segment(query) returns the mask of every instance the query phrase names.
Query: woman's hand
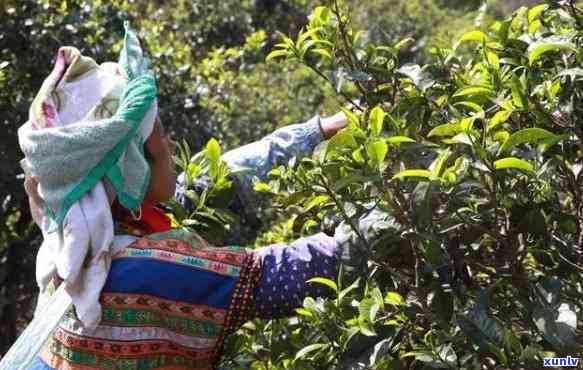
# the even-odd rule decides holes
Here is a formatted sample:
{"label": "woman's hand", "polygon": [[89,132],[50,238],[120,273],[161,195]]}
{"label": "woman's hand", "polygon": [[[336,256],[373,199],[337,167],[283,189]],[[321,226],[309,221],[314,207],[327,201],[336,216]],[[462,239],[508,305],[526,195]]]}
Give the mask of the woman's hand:
{"label": "woman's hand", "polygon": [[24,187],[29,199],[29,205],[31,214],[36,224],[41,227],[44,216],[43,207],[44,202],[38,192],[38,182],[36,178],[29,176],[25,176]]}
{"label": "woman's hand", "polygon": [[335,115],[321,119],[321,126],[322,132],[325,138],[325,139],[329,139],[335,135],[338,131],[347,126],[348,121],[346,116],[343,112],[339,112],[335,114]]}

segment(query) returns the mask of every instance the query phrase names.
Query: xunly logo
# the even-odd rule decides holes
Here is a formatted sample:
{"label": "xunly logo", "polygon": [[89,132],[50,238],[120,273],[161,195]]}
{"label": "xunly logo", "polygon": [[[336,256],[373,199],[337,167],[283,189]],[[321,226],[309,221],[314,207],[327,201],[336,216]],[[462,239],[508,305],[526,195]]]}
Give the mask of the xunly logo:
{"label": "xunly logo", "polygon": [[544,358],[543,361],[543,366],[546,367],[556,367],[560,366],[567,367],[576,367],[579,365],[580,359],[575,357],[567,356],[568,357],[554,358]]}

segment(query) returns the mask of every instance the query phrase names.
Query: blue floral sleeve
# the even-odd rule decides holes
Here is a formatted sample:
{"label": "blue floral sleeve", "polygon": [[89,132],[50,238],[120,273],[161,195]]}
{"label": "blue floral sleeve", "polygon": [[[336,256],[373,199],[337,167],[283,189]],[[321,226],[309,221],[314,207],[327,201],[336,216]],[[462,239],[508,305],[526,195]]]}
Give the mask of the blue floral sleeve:
{"label": "blue floral sleeve", "polygon": [[[286,164],[293,157],[300,158],[311,154],[316,146],[324,140],[320,125],[320,117],[316,116],[304,123],[289,125],[281,128],[260,140],[226,152],[222,157],[232,171],[236,172],[235,177],[236,189],[238,197],[245,206],[254,205],[260,194],[253,192],[253,185],[255,181],[265,181],[270,170],[277,166]],[[193,206],[184,195],[184,173],[178,177],[176,199],[188,209]],[[209,178],[201,177],[193,185],[193,190],[200,191],[208,186]]]}
{"label": "blue floral sleeve", "polygon": [[339,265],[338,261],[339,245],[334,238],[322,233],[302,238],[290,244],[275,244],[252,251],[260,261],[262,273],[259,282],[254,291],[254,308],[253,317],[269,319],[293,315],[296,308],[301,307],[305,297],[330,297],[333,292],[327,287],[321,284],[312,284],[305,281],[315,277],[322,277],[336,281]]}

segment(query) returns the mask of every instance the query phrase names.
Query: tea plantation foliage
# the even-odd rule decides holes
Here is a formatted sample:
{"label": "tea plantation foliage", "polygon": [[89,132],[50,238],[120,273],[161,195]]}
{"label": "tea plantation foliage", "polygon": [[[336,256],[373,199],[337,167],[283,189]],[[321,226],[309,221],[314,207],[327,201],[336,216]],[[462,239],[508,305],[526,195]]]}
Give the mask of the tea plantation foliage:
{"label": "tea plantation foliage", "polygon": [[214,184],[205,194],[189,194],[200,206],[190,215],[175,204],[176,221],[217,241],[226,235],[225,225],[236,229],[240,221],[224,207],[231,188],[227,170],[219,159],[221,151],[259,138],[280,125],[301,121],[319,112],[343,109],[350,119],[349,127],[318,147],[313,156],[272,170],[269,182],[255,184],[272,202],[262,210],[268,221],[245,232],[248,243],[260,246],[322,231],[330,233],[341,220],[354,227],[371,204],[391,214],[391,221],[378,226],[378,237],[368,242],[358,237],[358,257],[342,268],[337,281],[318,279],[312,283],[328,285],[333,299],[306,299],[294,318],[250,322],[230,338],[221,366],[226,369],[418,369],[431,368],[500,369],[541,368],[543,357],[581,356],[583,339],[583,107],[583,5],[573,0],[552,1],[511,11],[519,2],[483,5],[476,1],[380,0],[369,1],[247,0],[150,2],[146,1],[4,1],[0,7],[0,110],[2,114],[0,201],[0,354],[30,318],[35,295],[34,258],[40,235],[31,224],[18,173],[17,127],[27,119],[27,107],[49,69],[58,45],[73,44],[100,61],[113,59],[121,46],[122,20],[131,19],[151,55],[160,84],[161,118],[185,144],[176,160],[193,178],[209,172]]}

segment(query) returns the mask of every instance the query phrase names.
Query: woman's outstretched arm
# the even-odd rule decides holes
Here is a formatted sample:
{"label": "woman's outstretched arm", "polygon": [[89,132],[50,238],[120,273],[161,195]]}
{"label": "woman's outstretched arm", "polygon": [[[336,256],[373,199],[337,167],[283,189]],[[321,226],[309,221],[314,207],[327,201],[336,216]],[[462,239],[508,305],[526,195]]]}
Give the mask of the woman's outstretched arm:
{"label": "woman's outstretched arm", "polygon": [[[288,125],[278,129],[269,135],[257,141],[226,152],[222,157],[231,170],[235,172],[235,178],[237,194],[244,207],[256,204],[258,195],[253,190],[254,181],[265,181],[270,170],[277,166],[287,164],[292,157],[299,159],[311,154],[316,146],[324,140],[328,139],[345,126],[347,122],[345,115],[341,112],[333,116],[324,118],[316,116],[304,123]],[[178,179],[176,198],[189,209],[189,202],[184,195],[185,179],[182,173]],[[203,190],[208,184],[208,179],[200,178],[193,185],[196,190]]]}

